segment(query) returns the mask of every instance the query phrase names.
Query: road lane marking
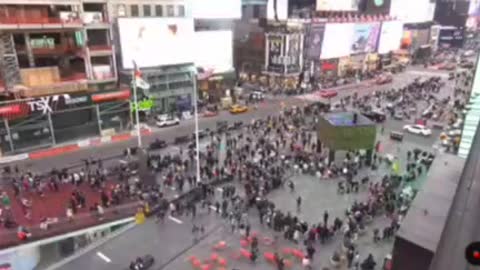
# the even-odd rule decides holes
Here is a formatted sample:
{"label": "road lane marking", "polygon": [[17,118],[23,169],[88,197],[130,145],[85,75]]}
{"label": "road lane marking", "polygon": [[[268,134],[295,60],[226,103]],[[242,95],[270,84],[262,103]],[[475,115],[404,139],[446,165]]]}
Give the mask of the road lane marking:
{"label": "road lane marking", "polygon": [[101,252],[97,252],[97,254],[96,252],[97,256],[104,260],[105,262],[110,263],[111,261],[112,260]]}
{"label": "road lane marking", "polygon": [[219,187],[216,189],[216,190],[220,192],[223,192],[223,189]]}
{"label": "road lane marking", "polygon": [[168,218],[178,224],[183,224],[183,220],[182,222],[181,220],[174,217],[170,215]]}
{"label": "road lane marking", "polygon": [[119,160],[119,163],[125,164],[129,163],[127,161],[123,160]]}

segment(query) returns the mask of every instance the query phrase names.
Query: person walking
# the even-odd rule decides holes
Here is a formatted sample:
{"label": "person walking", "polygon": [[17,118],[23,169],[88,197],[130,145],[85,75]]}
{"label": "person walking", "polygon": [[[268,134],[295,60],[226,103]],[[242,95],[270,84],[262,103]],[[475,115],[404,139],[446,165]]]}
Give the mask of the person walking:
{"label": "person walking", "polygon": [[303,197],[299,196],[298,197],[296,201],[297,211],[299,213],[301,212],[302,198]]}

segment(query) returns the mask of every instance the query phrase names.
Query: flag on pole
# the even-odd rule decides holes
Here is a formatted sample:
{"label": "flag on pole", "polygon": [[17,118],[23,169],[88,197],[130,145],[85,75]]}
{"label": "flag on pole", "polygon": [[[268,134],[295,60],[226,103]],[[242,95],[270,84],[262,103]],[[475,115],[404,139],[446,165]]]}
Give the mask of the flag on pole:
{"label": "flag on pole", "polygon": [[134,71],[133,82],[136,86],[137,87],[143,89],[149,89],[151,85],[142,78],[142,73],[138,67],[135,61],[133,61]]}

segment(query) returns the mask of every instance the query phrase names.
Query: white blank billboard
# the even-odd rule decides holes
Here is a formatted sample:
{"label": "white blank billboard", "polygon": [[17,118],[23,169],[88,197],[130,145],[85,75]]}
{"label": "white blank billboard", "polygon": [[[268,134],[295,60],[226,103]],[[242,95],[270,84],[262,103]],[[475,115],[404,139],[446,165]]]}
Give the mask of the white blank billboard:
{"label": "white blank billboard", "polygon": [[[277,1],[276,5],[277,11],[277,15],[279,20],[287,20],[288,18],[288,0],[276,0]],[[272,20],[276,19],[275,18],[274,2],[275,0],[268,0],[267,5],[267,19]],[[229,1],[227,0],[226,0],[224,1]]]}
{"label": "white blank billboard", "polygon": [[148,67],[188,63],[193,63],[193,56],[192,41],[194,37],[194,24],[193,19],[181,18],[119,18],[118,23],[120,37],[123,68],[128,69],[133,68],[133,61],[136,61],[138,67]]}
{"label": "white blank billboard", "polygon": [[198,19],[237,19],[241,18],[241,0],[191,0],[192,12],[193,18]]}
{"label": "white blank billboard", "polygon": [[346,56],[350,55],[351,47],[354,35],[354,23],[333,23],[326,25],[320,59],[324,59],[337,58]]}
{"label": "white blank billboard", "polygon": [[[433,19],[435,8],[435,3],[428,0],[392,0],[390,8],[390,15],[396,18],[404,23],[416,23],[423,22],[432,21]],[[406,8],[411,7],[413,8]]]}
{"label": "white blank billboard", "polygon": [[380,36],[379,41],[378,49],[378,53],[383,54],[400,49],[401,40],[403,35],[403,23],[399,21],[388,21],[382,23]]}
{"label": "white blank billboard", "polygon": [[358,1],[356,0],[317,0],[316,3],[316,10],[321,11],[357,11],[358,9]]}
{"label": "white blank billboard", "polygon": [[232,31],[200,31],[195,33],[194,45],[196,53],[194,55],[194,60],[196,67],[200,67],[206,70],[210,70],[214,73],[221,73],[231,71],[233,70],[233,38]]}

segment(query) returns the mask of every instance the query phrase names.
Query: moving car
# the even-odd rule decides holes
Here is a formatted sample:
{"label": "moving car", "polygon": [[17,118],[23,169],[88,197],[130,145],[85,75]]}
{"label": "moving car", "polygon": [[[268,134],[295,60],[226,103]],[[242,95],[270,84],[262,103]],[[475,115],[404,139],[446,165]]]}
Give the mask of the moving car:
{"label": "moving car", "polygon": [[159,127],[166,127],[170,126],[179,125],[180,121],[178,117],[167,116],[163,115],[158,115],[157,118],[156,125]]}
{"label": "moving car", "polygon": [[207,110],[203,113],[203,117],[214,117],[218,115],[218,111],[211,111]]}
{"label": "moving car", "polygon": [[[199,139],[203,139],[205,137],[210,133],[210,130],[208,129],[204,130],[198,130],[198,135]],[[195,132],[193,132],[192,134],[192,138],[193,140],[197,139],[195,137]]]}
{"label": "moving car", "polygon": [[365,111],[361,113],[361,114],[366,117],[372,121],[377,123],[381,123],[385,121],[386,120],[386,116],[384,113],[377,111]]}
{"label": "moving car", "polygon": [[185,135],[186,136],[180,136],[175,138],[174,143],[177,144],[181,144],[189,142],[190,140],[189,136]]}
{"label": "moving car", "polygon": [[156,140],[152,142],[149,146],[149,150],[155,150],[162,149],[166,147],[167,147],[167,143],[163,140],[155,139]]}
{"label": "moving car", "polygon": [[334,90],[323,90],[321,91],[320,92],[320,96],[324,98],[332,98],[337,96],[338,94],[338,92]]}
{"label": "moving car", "polygon": [[132,270],[143,270],[150,269],[153,265],[155,262],[155,260],[153,256],[151,255],[146,255],[142,257],[139,257],[135,260],[130,263],[129,269]]}
{"label": "moving car", "polygon": [[426,127],[422,125],[418,125],[405,125],[402,129],[410,133],[425,136],[429,136],[432,134],[431,130]]}
{"label": "moving car", "polygon": [[237,114],[244,113],[248,111],[248,107],[242,105],[238,105],[236,104],[231,106],[229,111],[233,114]]}
{"label": "moving car", "polygon": [[377,77],[376,82],[377,85],[381,85],[391,83],[393,80],[393,75],[390,73],[384,73]]}
{"label": "moving car", "polygon": [[397,132],[393,131],[391,132],[390,133],[390,139],[392,140],[401,141],[399,142],[403,141],[403,138],[404,136],[402,132]]}
{"label": "moving car", "polygon": [[262,101],[263,101],[265,97],[264,93],[263,93],[260,91],[255,91],[251,92],[249,97],[251,100]]}
{"label": "moving car", "polygon": [[403,120],[404,116],[403,112],[399,111],[396,111],[393,116],[394,119],[397,120]]}

